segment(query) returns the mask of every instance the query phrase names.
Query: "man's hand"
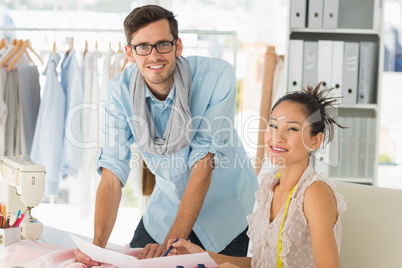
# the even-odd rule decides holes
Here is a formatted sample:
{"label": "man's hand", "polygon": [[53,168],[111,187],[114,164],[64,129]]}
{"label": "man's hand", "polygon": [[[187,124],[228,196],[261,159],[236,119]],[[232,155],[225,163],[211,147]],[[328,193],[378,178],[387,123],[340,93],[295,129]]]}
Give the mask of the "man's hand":
{"label": "man's hand", "polygon": [[83,253],[77,248],[76,248],[74,252],[76,258],[76,262],[80,262],[84,264],[88,267],[96,266],[100,266],[100,263],[95,261],[92,261],[88,256]]}
{"label": "man's hand", "polygon": [[163,256],[166,252],[167,251],[166,246],[161,245],[157,244],[147,244],[140,254],[140,259],[147,259],[152,258],[159,257]]}

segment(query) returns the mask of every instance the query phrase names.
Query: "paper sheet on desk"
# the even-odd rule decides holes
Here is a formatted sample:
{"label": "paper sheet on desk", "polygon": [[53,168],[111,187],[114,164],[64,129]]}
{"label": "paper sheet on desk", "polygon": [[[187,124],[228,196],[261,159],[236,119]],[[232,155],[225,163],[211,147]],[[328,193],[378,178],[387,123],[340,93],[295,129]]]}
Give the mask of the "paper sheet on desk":
{"label": "paper sheet on desk", "polygon": [[203,264],[207,267],[215,267],[217,265],[207,253],[201,253],[185,255],[171,256],[150,259],[140,260],[134,257],[99,247],[92,244],[75,236],[70,234],[74,242],[79,249],[93,260],[98,262],[111,264],[120,268],[128,267],[133,268],[170,268],[180,265],[186,268],[197,266],[197,264]]}

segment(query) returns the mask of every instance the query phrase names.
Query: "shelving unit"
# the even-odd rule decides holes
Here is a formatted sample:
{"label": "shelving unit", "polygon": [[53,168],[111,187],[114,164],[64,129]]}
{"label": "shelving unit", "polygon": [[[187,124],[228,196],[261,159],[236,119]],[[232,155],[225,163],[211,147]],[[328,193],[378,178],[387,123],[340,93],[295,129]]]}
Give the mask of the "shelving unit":
{"label": "shelving unit", "polygon": [[[289,12],[287,41],[288,55],[285,65],[286,78],[288,91],[299,90],[307,85],[314,86],[320,81],[324,81],[327,86],[334,87],[334,95],[339,96],[345,96],[340,101],[338,108],[331,112],[341,125],[348,127],[344,130],[335,127],[334,140],[325,147],[321,148],[313,158],[315,167],[318,171],[326,173],[334,180],[376,185],[377,180],[379,124],[379,105],[381,98],[381,79],[383,60],[382,20],[384,7],[384,1],[378,0],[288,0]],[[346,73],[350,67],[350,53],[350,47],[352,43],[358,48],[357,57],[352,58],[354,64],[357,83],[355,87],[350,87],[350,73]],[[367,51],[367,43],[372,47]],[[372,85],[371,89],[367,91],[368,85]],[[366,93],[371,91],[372,95]]]}

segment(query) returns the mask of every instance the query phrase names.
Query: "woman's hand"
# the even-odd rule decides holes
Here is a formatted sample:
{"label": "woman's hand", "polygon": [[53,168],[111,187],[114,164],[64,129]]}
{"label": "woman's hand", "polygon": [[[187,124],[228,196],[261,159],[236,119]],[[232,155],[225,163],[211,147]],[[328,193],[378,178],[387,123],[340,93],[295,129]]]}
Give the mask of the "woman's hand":
{"label": "woman's hand", "polygon": [[168,242],[167,247],[170,248],[171,244],[173,247],[171,251],[170,251],[169,255],[178,255],[187,254],[200,253],[205,252],[202,248],[188,241],[183,239],[179,239],[177,242],[173,243],[176,240],[174,239],[170,239]]}
{"label": "woman's hand", "polygon": [[226,262],[226,263],[221,264],[217,267],[220,268],[240,268],[240,267],[230,263]]}

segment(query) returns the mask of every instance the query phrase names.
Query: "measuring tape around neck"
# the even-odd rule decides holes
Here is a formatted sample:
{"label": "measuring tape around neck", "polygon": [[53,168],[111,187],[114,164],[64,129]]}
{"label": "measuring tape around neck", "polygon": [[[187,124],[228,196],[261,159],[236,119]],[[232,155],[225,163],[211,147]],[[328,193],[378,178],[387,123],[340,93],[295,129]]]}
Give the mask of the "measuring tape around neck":
{"label": "measuring tape around neck", "polygon": [[[287,213],[290,202],[291,197],[296,188],[297,184],[296,184],[291,191],[288,196],[285,207],[283,215],[282,220],[279,231],[278,242],[278,247],[277,262],[277,266],[278,268],[282,268],[283,266],[282,262],[280,258],[280,255],[282,251],[282,240],[281,235],[284,223],[285,217]],[[279,172],[275,177],[276,178],[280,176]]]}

